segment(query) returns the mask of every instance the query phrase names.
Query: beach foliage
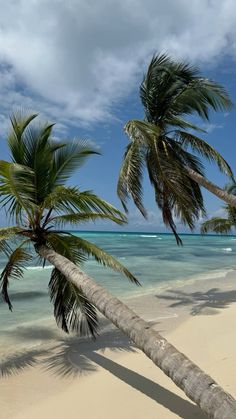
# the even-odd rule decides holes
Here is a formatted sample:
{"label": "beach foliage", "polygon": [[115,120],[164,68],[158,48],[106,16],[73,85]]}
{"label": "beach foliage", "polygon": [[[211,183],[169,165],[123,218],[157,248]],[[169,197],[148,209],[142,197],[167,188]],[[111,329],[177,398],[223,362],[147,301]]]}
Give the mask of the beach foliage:
{"label": "beach foliage", "polygon": [[[67,186],[67,182],[70,178],[86,161],[91,156],[100,153],[88,142],[83,140],[65,141],[53,139],[53,124],[35,122],[37,114],[20,111],[11,116],[11,128],[8,138],[8,143],[11,153],[11,161],[0,161],[0,202],[8,218],[14,225],[10,227],[0,229],[0,250],[4,252],[7,257],[8,261],[1,275],[0,282],[2,296],[12,311],[12,306],[8,292],[9,280],[13,278],[20,278],[27,263],[32,256],[32,242],[37,250],[37,246],[45,245],[64,256],[75,264],[80,265],[91,256],[99,263],[123,274],[133,283],[138,284],[137,279],[116,259],[94,244],[71,233],[63,228],[70,226],[77,226],[88,221],[109,220],[121,225],[127,222],[124,214],[109,203],[99,197],[91,191],[83,191],[78,187]],[[52,271],[49,287],[50,298],[54,306],[54,314],[58,325],[66,332],[73,332],[87,334],[95,336],[98,328],[98,322],[95,308],[86,298],[80,290],[68,281],[55,267]]]}
{"label": "beach foliage", "polygon": [[143,175],[147,172],[154,191],[156,203],[162,213],[163,221],[173,231],[178,244],[182,244],[176,229],[176,218],[193,230],[196,220],[205,213],[203,198],[199,184],[189,176],[188,168],[204,177],[203,159],[216,163],[220,171],[233,179],[233,174],[231,168],[222,156],[209,144],[199,136],[205,133],[204,129],[188,120],[189,116],[199,117],[204,123],[208,122],[212,111],[227,111],[233,106],[231,100],[225,89],[218,83],[202,76],[198,69],[184,62],[172,60],[167,54],[160,54],[153,57],[140,87],[140,97],[144,110],[144,120],[131,120],[126,124],[124,129],[129,139],[120,171],[117,189],[118,195],[126,212],[128,198],[132,198],[134,203],[144,217],[148,217],[143,202],[143,191],[142,187]]}
{"label": "beach foliage", "polygon": [[[205,234],[209,232],[213,232],[219,234],[226,234],[233,233],[236,227],[236,208],[229,205],[227,205],[223,207],[225,213],[225,217],[213,217],[209,219],[201,224],[201,234]],[[236,186],[234,182],[233,184],[226,186],[226,189],[231,193],[236,194]]]}

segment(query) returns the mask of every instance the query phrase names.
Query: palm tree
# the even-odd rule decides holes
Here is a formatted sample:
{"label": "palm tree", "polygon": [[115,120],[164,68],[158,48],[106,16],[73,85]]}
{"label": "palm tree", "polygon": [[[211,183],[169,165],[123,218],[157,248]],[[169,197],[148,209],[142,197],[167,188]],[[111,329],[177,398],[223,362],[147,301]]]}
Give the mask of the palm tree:
{"label": "palm tree", "polygon": [[[99,219],[110,220],[118,224],[126,223],[126,217],[117,209],[97,196],[91,191],[82,191],[78,188],[64,185],[70,176],[83,164],[89,156],[100,153],[86,141],[62,142],[53,140],[52,135],[53,124],[38,124],[32,123],[37,115],[18,112],[10,118],[12,128],[8,138],[8,143],[12,158],[12,162],[0,161],[0,191],[2,207],[6,209],[10,219],[15,221],[14,227],[0,229],[0,250],[4,251],[8,258],[8,262],[1,275],[1,285],[2,295],[11,310],[12,306],[8,293],[8,282],[9,278],[23,275],[23,266],[31,257],[29,244],[33,243],[36,247],[42,244],[64,256],[75,264],[82,263],[90,254],[101,264],[122,273],[134,283],[138,284],[137,279],[120,263],[110,255],[93,244],[62,229],[66,225],[75,225]],[[54,313],[57,324],[66,332],[74,331],[95,336],[97,332],[98,322],[95,308],[86,297],[67,281],[57,268],[52,271],[49,287],[50,298],[54,306]],[[8,241],[17,237],[17,247],[13,250]],[[19,238],[24,240],[19,242]]]}
{"label": "palm tree", "polygon": [[[43,261],[47,260],[54,266],[49,283],[49,291],[54,307],[54,312],[57,323],[66,332],[75,331],[79,334],[86,333],[95,336],[97,331],[97,323],[96,308],[122,331],[158,366],[208,415],[217,419],[232,418],[236,410],[236,401],[207,375],[169,343],[162,336],[118,299],[114,297],[80,270],[80,265],[88,255],[93,255],[98,262],[123,273],[133,282],[138,284],[137,279],[116,260],[101,249],[81,238],[74,236],[60,228],[68,223],[75,225],[81,222],[103,218],[122,224],[127,220],[118,210],[89,191],[81,192],[77,187],[64,186],[71,174],[95,151],[85,143],[62,143],[51,140],[52,125],[37,126],[31,123],[37,115],[16,115],[11,118],[12,128],[8,141],[12,156],[11,161],[0,161],[0,192],[2,205],[15,225],[0,230],[0,248],[8,256],[8,261],[2,272],[0,281],[2,294],[10,309],[12,308],[8,290],[9,279],[22,277],[25,265],[31,257],[28,245],[33,244],[36,252]],[[14,237],[18,246],[14,249],[10,248]]]}
{"label": "palm tree", "polygon": [[[213,217],[206,221],[202,223],[201,228],[201,234],[205,234],[211,231],[216,233],[219,234],[228,234],[232,232],[236,227],[236,208],[229,205],[227,205],[223,207],[224,211],[225,209],[226,217]],[[226,187],[225,189],[231,193],[236,194],[236,184],[232,184],[232,185]]]}
{"label": "palm tree", "polygon": [[201,234],[205,234],[211,231],[216,233],[219,234],[228,234],[233,231],[232,230],[236,228],[236,208],[235,208],[228,205],[224,207],[227,215],[227,218],[221,217],[213,217],[206,221],[202,223],[201,228]]}
{"label": "palm tree", "polygon": [[161,54],[153,57],[140,88],[140,97],[144,108],[145,116],[144,120],[131,120],[125,126],[125,131],[130,141],[126,150],[119,177],[117,191],[125,210],[127,211],[127,200],[130,196],[139,210],[146,218],[147,214],[142,202],[142,180],[144,169],[146,167],[151,184],[154,189],[156,202],[162,213],[164,223],[171,228],[179,245],[181,241],[176,230],[175,217],[192,229],[200,214],[205,214],[204,203],[200,188],[201,185],[232,206],[236,207],[236,197],[215,185],[205,177],[201,157],[216,163],[221,171],[233,179],[233,174],[228,164],[216,150],[204,140],[192,133],[205,131],[185,118],[189,115],[197,115],[205,121],[209,121],[209,114],[211,110],[227,110],[233,106],[229,96],[222,86],[215,82],[201,76],[197,69],[185,63],[173,61],[169,56]]}

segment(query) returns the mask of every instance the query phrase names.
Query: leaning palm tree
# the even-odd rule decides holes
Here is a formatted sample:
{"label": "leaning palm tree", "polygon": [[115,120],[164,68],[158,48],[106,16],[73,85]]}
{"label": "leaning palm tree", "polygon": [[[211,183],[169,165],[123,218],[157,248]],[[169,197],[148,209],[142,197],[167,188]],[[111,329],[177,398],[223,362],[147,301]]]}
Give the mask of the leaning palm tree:
{"label": "leaning palm tree", "polygon": [[236,197],[215,185],[205,177],[201,157],[205,158],[212,162],[216,163],[221,171],[233,179],[233,174],[230,167],[220,154],[209,144],[193,132],[203,133],[205,131],[185,118],[189,115],[196,115],[205,121],[209,120],[209,111],[227,110],[233,106],[229,96],[222,86],[215,82],[201,76],[197,69],[185,63],[173,61],[169,56],[163,54],[153,57],[140,88],[140,97],[144,108],[145,116],[144,120],[131,120],[125,126],[125,131],[130,141],[126,150],[118,181],[118,194],[125,209],[127,212],[127,200],[130,196],[139,210],[146,218],[147,214],[142,201],[142,180],[144,168],[146,168],[151,183],[154,189],[156,202],[162,213],[164,223],[174,232],[178,244],[182,244],[176,230],[175,217],[192,229],[200,214],[205,214],[203,198],[201,193],[200,186],[204,187],[229,204],[236,207]]}
{"label": "leaning palm tree", "polygon": [[[12,156],[11,161],[0,161],[0,193],[2,205],[15,225],[0,230],[0,249],[8,256],[8,262],[2,272],[0,280],[3,297],[11,310],[12,306],[8,290],[9,281],[13,278],[20,278],[23,274],[23,268],[30,258],[29,246],[33,244],[34,249],[41,259],[48,261],[54,266],[49,283],[49,291],[54,307],[54,312],[57,323],[66,332],[75,331],[79,334],[86,333],[95,336],[97,331],[97,321],[96,310],[98,310],[122,331],[193,400],[197,403],[206,414],[217,419],[232,418],[236,410],[236,401],[207,375],[169,343],[162,336],[118,299],[114,297],[80,270],[80,265],[88,255],[94,256],[97,261],[124,274],[133,282],[138,284],[137,279],[115,259],[93,244],[62,229],[68,223],[75,225],[81,222],[103,218],[119,223],[125,223],[125,218],[119,211],[90,192],[82,192],[77,188],[64,185],[70,176],[94,150],[84,143],[64,143],[56,142],[51,139],[52,125],[37,127],[31,124],[36,115],[18,116],[11,118],[12,128],[8,141]],[[12,249],[11,242],[16,239],[16,247]]]}
{"label": "leaning palm tree", "polygon": [[[138,284],[136,278],[120,263],[113,257],[95,245],[62,229],[66,225],[74,226],[86,222],[100,220],[110,220],[118,224],[126,223],[126,217],[117,209],[90,191],[82,191],[76,187],[66,186],[65,183],[73,173],[77,169],[84,163],[89,156],[100,153],[86,141],[62,142],[53,140],[52,135],[53,124],[36,124],[32,122],[38,115],[19,112],[11,117],[11,131],[8,138],[8,142],[12,157],[12,162],[0,161],[0,200],[10,219],[15,221],[14,227],[0,229],[0,250],[4,251],[8,258],[8,262],[1,275],[1,289],[3,298],[12,311],[12,306],[8,293],[8,286],[9,278],[23,275],[23,266],[31,257],[29,244],[33,243],[37,249],[38,244],[43,244],[64,256],[75,264],[82,263],[88,256],[92,256],[100,263],[122,273],[134,283]],[[54,306],[54,313],[57,324],[66,332],[74,331],[84,334],[96,335],[98,326],[96,311],[94,307],[82,293],[66,280],[56,267],[52,272],[49,284],[49,291],[51,300]],[[17,247],[13,250],[9,240],[15,239]]]}

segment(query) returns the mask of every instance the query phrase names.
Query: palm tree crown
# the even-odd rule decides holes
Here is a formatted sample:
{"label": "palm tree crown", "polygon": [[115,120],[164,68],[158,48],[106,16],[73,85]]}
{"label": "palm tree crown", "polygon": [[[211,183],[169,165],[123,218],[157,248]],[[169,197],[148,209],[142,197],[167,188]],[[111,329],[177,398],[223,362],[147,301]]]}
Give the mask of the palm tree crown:
{"label": "palm tree crown", "polygon": [[[228,234],[233,232],[233,231],[236,227],[236,208],[231,206],[232,205],[227,205],[223,207],[225,211],[226,215],[225,217],[213,217],[206,221],[202,223],[201,228],[201,234],[205,234],[211,231],[218,234]],[[236,184],[233,184],[229,186],[226,186],[226,189],[231,193],[236,194]]]}
{"label": "palm tree crown", "polygon": [[[75,225],[88,221],[100,219],[107,219],[119,224],[126,223],[126,217],[118,210],[110,204],[100,198],[91,191],[82,191],[77,187],[67,186],[66,182],[70,177],[86,160],[91,154],[100,154],[85,141],[63,142],[53,140],[52,135],[53,124],[35,124],[36,114],[25,114],[20,111],[11,117],[11,130],[7,140],[11,153],[11,161],[0,161],[0,188],[1,204],[5,208],[10,219],[14,222],[14,226],[0,229],[0,248],[9,258],[0,278],[1,293],[11,310],[12,306],[8,293],[9,279],[23,276],[23,268],[32,255],[28,244],[33,243],[36,250],[39,245],[46,245],[76,264],[81,264],[88,256],[92,256],[100,263],[124,274],[127,278],[138,285],[136,278],[117,260],[95,245],[62,229],[67,224]],[[79,333],[96,335],[98,324],[95,308],[80,291],[64,278],[58,269],[54,268],[52,272],[49,287],[50,298],[54,306],[54,313],[57,323],[65,332],[74,331]],[[16,239],[17,247],[12,249],[12,239]]]}
{"label": "palm tree crown", "polygon": [[192,133],[205,131],[186,119],[190,115],[197,115],[202,119],[208,122],[211,109],[215,111],[229,109],[232,105],[229,96],[223,87],[217,83],[201,76],[197,69],[185,63],[173,61],[169,56],[161,54],[153,57],[146,74],[140,87],[140,97],[144,108],[145,116],[144,120],[131,120],[125,126],[125,131],[130,141],[125,152],[124,159],[120,172],[117,191],[125,210],[127,211],[127,200],[130,196],[139,210],[146,218],[147,214],[142,201],[142,178],[145,167],[154,190],[156,202],[161,211],[165,224],[170,227],[175,235],[178,244],[182,243],[177,233],[174,218],[178,218],[192,229],[200,214],[205,214],[204,203],[199,184],[189,176],[189,169],[199,174],[204,175],[203,165],[201,161],[202,157],[216,163],[221,171],[232,178],[233,174],[228,164],[216,150],[204,140]]}

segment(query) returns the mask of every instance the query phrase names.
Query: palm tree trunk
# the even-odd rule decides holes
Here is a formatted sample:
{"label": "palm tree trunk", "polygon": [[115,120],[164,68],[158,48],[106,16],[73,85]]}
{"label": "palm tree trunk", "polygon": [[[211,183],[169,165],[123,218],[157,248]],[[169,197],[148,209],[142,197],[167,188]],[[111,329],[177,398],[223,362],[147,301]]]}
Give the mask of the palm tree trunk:
{"label": "palm tree trunk", "polygon": [[186,168],[190,178],[209,191],[222,200],[234,207],[236,207],[236,196],[233,195],[222,189],[213,183],[203,176],[191,169],[187,167]]}
{"label": "palm tree trunk", "polygon": [[191,399],[210,417],[216,419],[231,419],[236,418],[236,401],[217,384],[211,377],[206,374],[186,357],[181,353],[156,331],[152,329],[148,323],[142,319],[118,299],[109,294],[103,287],[97,284],[74,264],[69,260],[50,249],[45,246],[39,246],[37,250],[41,257],[45,258],[59,270],[67,279],[83,292],[88,299],[102,314],[127,335],[136,345],[140,349],[167,375],[184,391],[187,396]]}

